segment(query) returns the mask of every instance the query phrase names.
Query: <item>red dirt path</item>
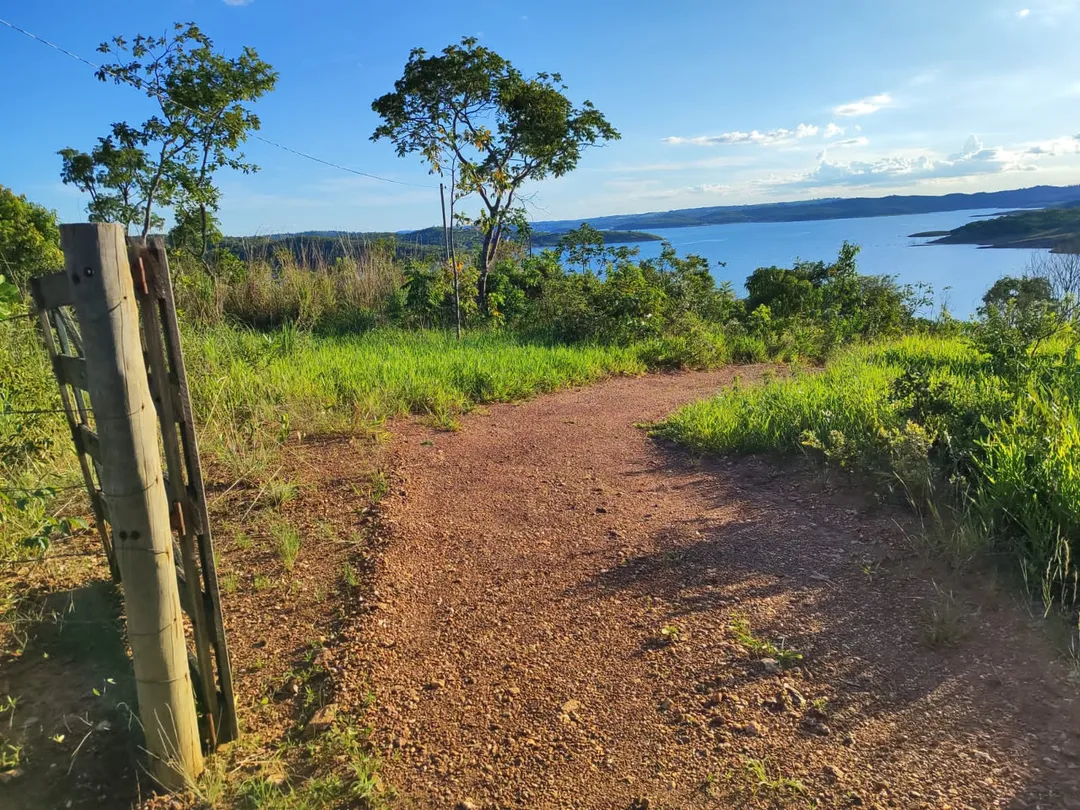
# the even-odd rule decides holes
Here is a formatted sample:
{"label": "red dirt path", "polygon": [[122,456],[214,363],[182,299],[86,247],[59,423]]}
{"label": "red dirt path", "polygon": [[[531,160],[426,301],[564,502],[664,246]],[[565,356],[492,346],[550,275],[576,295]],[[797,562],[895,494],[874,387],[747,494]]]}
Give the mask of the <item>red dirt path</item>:
{"label": "red dirt path", "polygon": [[[974,576],[948,600],[949,587],[906,543],[902,515],[828,484],[820,475],[752,459],[703,463],[651,439],[634,424],[660,417],[731,382],[735,371],[615,380],[469,416],[458,433],[435,432],[412,422],[400,427],[393,449],[401,489],[389,498],[386,521],[391,538],[375,582],[383,602],[368,616],[350,666],[366,672],[377,696],[368,717],[385,752],[383,773],[407,808],[632,808],[767,807],[1049,808],[1080,808],[1080,704],[1041,623],[1022,610],[1011,589]],[[738,640],[729,627],[738,617],[748,620],[754,636],[805,656],[780,672]],[[964,633],[955,644],[929,645],[923,637],[933,627]],[[349,709],[362,705],[361,688],[347,689],[342,701]],[[927,615],[952,603],[949,621],[934,625]],[[755,761],[764,765],[766,780],[752,774]]]}

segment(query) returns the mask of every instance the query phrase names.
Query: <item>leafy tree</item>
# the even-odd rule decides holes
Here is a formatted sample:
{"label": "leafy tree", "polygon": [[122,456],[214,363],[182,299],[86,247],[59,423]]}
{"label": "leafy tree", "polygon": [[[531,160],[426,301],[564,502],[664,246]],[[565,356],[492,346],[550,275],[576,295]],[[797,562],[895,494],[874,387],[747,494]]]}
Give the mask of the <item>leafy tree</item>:
{"label": "leafy tree", "polygon": [[179,207],[174,212],[175,225],[168,233],[169,246],[175,250],[182,250],[198,259],[205,256],[208,244],[218,244],[223,238],[217,217],[206,209]]}
{"label": "leafy tree", "polygon": [[31,276],[63,267],[63,256],[59,247],[59,227],[55,213],[0,185],[0,276],[6,276],[8,282],[24,289]]}
{"label": "leafy tree", "polygon": [[748,296],[745,308],[751,313],[761,306],[766,306],[773,316],[788,317],[811,311],[815,300],[815,286],[800,266],[796,264],[795,268],[765,267],[756,269],[746,281]]}
{"label": "leafy tree", "polygon": [[[125,130],[124,125],[113,125],[113,135],[98,140],[98,145],[88,154],[69,147],[59,151],[63,161],[61,175],[63,181],[90,195],[91,200],[87,207],[91,221],[119,222],[125,225],[138,221],[150,195],[146,182],[149,177],[146,152],[137,145],[131,132]],[[160,227],[163,223],[162,217],[151,214],[151,227]]]}
{"label": "leafy tree", "polygon": [[588,223],[582,223],[579,227],[568,232],[559,240],[559,251],[571,265],[580,265],[583,273],[589,269],[593,261],[602,260],[605,254],[605,242],[603,234]]}
{"label": "leafy tree", "polygon": [[868,337],[896,333],[909,325],[919,310],[930,303],[927,285],[899,285],[892,276],[868,276],[859,274],[856,263],[859,247],[845,241],[833,263],[796,261],[792,268],[758,268],[747,280],[746,312],[752,314],[765,306],[771,321],[798,318],[819,324],[824,329],[827,342],[834,345],[858,336]]}
{"label": "leafy tree", "polygon": [[978,311],[980,319],[974,331],[975,343],[990,356],[991,363],[996,371],[1022,386],[1026,384],[1027,375],[1037,366],[1051,358],[1039,357],[1039,348],[1044,341],[1072,328],[1067,310],[1062,310],[1054,297],[1051,282],[1044,276],[1013,277],[1006,276],[997,280],[983,297],[983,305]]}
{"label": "leafy tree", "polygon": [[605,339],[628,342],[643,339],[660,333],[665,325],[663,316],[667,300],[663,289],[651,279],[649,273],[639,265],[626,263],[611,268],[596,297],[595,305],[604,319],[601,331]]}
{"label": "leafy tree", "polygon": [[1051,284],[1048,278],[1041,276],[1030,276],[1019,278],[1011,276],[1004,276],[996,281],[983,297],[983,312],[992,308],[1004,311],[1012,301],[1017,309],[1022,312],[1049,306],[1054,298]]}
{"label": "leafy tree", "polygon": [[[654,278],[654,283],[661,287],[665,294],[669,316],[674,317],[689,313],[721,324],[731,316],[736,308],[736,296],[731,283],[725,282],[721,287],[717,287],[707,259],[692,253],[681,259],[671,244],[665,241],[662,245],[661,254],[658,258],[642,261],[642,268]],[[622,258],[616,256],[616,263],[623,262]]]}
{"label": "leafy tree", "polygon": [[488,273],[505,232],[526,220],[520,205],[520,191],[525,182],[563,176],[575,168],[585,148],[621,136],[589,101],[576,108],[563,92],[567,89],[558,73],[540,73],[527,78],[507,60],[468,37],[431,57],[422,49],[414,49],[394,90],[373,101],[372,108],[384,120],[371,137],[375,141],[385,138],[393,142],[399,156],[418,152],[436,175],[452,168],[456,176],[456,196],[477,195],[482,203],[480,214],[468,220],[483,233],[479,264],[478,303],[486,309]]}
{"label": "leafy tree", "polygon": [[194,215],[200,225],[199,252],[205,255],[211,231],[212,215],[218,208],[220,194],[212,179],[219,169],[228,168],[248,173],[258,170],[237,149],[261,123],[246,105],[274,89],[278,74],[248,46],[239,57],[229,58],[215,51],[213,42],[194,23],[177,23],[171,37],[136,36],[129,44],[122,36],[100,46],[99,52],[116,56],[119,61],[102,66],[97,73],[98,80],[130,85],[141,90],[158,104],[159,112],[136,127],[124,122],[112,124],[111,131],[89,154],[70,148],[62,150],[62,179],[92,196],[88,209],[92,221],[117,221],[129,229],[135,223],[144,235],[164,223],[154,208],[176,206],[188,220]]}

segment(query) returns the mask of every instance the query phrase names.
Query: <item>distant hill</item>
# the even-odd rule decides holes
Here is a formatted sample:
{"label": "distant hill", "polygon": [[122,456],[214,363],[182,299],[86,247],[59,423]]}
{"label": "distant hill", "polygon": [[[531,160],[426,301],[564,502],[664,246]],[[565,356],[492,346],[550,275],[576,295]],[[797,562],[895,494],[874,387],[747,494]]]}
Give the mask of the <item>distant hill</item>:
{"label": "distant hill", "polygon": [[[873,217],[979,209],[1041,209],[1080,205],[1080,186],[1038,186],[1024,189],[967,194],[890,196],[879,198],[831,198],[806,201],[684,209],[661,212],[567,220],[534,222],[533,247],[555,247],[561,235],[586,221],[603,232],[608,245],[660,240],[649,230],[722,224],[784,222]],[[331,230],[244,237],[227,237],[223,244],[242,258],[265,256],[274,249],[287,248],[299,257],[317,255],[329,261],[367,251],[375,242],[391,243],[398,256],[427,256],[439,252],[443,245],[443,230],[438,226],[418,230],[397,232],[354,232]],[[1002,246],[1011,239],[1029,239],[1033,247],[1055,247],[1080,235],[1080,231],[1065,223],[1040,229],[1031,218],[1017,228],[1030,229],[1011,237],[999,232],[987,245]],[[973,222],[953,232],[936,232],[923,235],[941,237],[940,242],[985,244],[980,240],[1003,225],[977,230],[1002,218]],[[479,245],[481,235],[473,229],[457,228],[454,233],[458,249],[473,250]],[[1015,216],[1024,216],[1032,212],[1021,211]]]}
{"label": "distant hill", "polygon": [[[879,198],[834,198],[805,201],[686,209],[638,214],[595,217],[587,220],[594,228],[641,230],[740,223],[785,222],[887,216],[989,208],[1021,209],[1042,208],[1080,202],[1080,186],[1039,186],[1025,189],[967,194],[891,196]],[[578,226],[582,219],[537,222],[532,225],[538,231],[563,232]]]}
{"label": "distant hill", "polygon": [[1080,202],[1069,205],[1030,211],[1020,211],[989,219],[978,219],[950,231],[912,234],[913,237],[939,237],[930,244],[974,244],[986,247],[1005,248],[1043,248],[1064,253],[1080,253]]}

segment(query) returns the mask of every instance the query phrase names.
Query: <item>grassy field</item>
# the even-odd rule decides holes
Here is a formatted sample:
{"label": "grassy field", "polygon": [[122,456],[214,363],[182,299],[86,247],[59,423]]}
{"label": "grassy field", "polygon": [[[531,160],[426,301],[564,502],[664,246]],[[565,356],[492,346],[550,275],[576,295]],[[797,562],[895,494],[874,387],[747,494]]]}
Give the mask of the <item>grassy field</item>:
{"label": "grassy field", "polygon": [[196,416],[204,425],[229,424],[239,427],[261,411],[263,416],[279,414],[306,426],[337,425],[340,420],[369,422],[406,414],[453,415],[479,403],[516,400],[567,386],[585,384],[611,374],[638,374],[647,370],[635,351],[621,348],[530,344],[503,332],[474,333],[457,342],[451,334],[440,331],[407,332],[390,328],[345,337],[320,337],[286,328],[270,334],[221,326],[205,332],[193,331],[187,337],[186,354],[199,360],[190,367]]}
{"label": "grassy field", "polygon": [[901,424],[898,402],[889,396],[890,389],[907,364],[943,369],[954,374],[978,365],[977,356],[964,341],[911,337],[895,343],[855,348],[841,354],[821,372],[796,369],[790,378],[751,388],[736,388],[711,399],[686,406],[657,428],[658,433],[697,450],[720,453],[731,452],[794,451],[804,447],[808,433],[825,445],[844,436],[858,442],[850,448],[854,453],[875,450],[878,431]]}
{"label": "grassy field", "polygon": [[1076,553],[1080,548],[1080,354],[1074,344],[1059,342],[1043,346],[1023,374],[1003,373],[991,357],[966,339],[913,336],[896,341],[845,350],[820,373],[801,373],[754,388],[738,388],[683,408],[655,428],[656,434],[706,453],[807,452],[837,466],[868,475],[867,482],[911,503],[934,520],[933,532],[953,560],[962,562],[987,553],[1008,560],[1032,592],[1048,607],[1056,602],[1072,606],[1078,599]]}
{"label": "grassy field", "polygon": [[26,555],[15,550],[19,540],[35,535],[48,526],[52,517],[72,505],[65,494],[78,495],[77,490],[65,489],[78,483],[76,461],[64,417],[58,411],[62,405],[42,343],[28,320],[15,319],[0,323],[0,553],[4,558]]}
{"label": "grassy field", "polygon": [[611,374],[641,374],[647,369],[634,350],[605,347],[530,344],[503,332],[473,333],[459,343],[450,332],[383,329],[350,336],[317,336],[287,328],[269,334],[220,325],[208,330],[189,332],[186,337],[186,355],[199,360],[189,364],[194,409],[205,446],[240,477],[250,468],[260,469],[263,457],[293,434],[365,432],[387,419],[408,414],[424,415],[448,430],[456,427],[455,417],[477,404],[514,401],[564,387],[589,383]]}
{"label": "grassy field", "polygon": [[[455,426],[454,418],[477,404],[518,400],[564,387],[589,383],[609,375],[642,373],[647,369],[639,348],[531,344],[505,332],[474,332],[459,343],[449,332],[382,329],[348,336],[319,336],[287,327],[269,333],[220,324],[211,328],[187,330],[184,336],[193,404],[204,452],[240,477],[256,477],[283,442],[297,434],[366,432],[391,417],[413,414],[428,416],[447,429]],[[64,418],[56,413],[27,414],[61,407],[43,349],[28,323],[0,323],[0,349],[4,358],[0,381],[0,419],[0,488],[17,492],[30,509],[11,509],[9,520],[0,523],[0,554],[15,555],[15,547],[58,508],[50,490],[79,484]]]}

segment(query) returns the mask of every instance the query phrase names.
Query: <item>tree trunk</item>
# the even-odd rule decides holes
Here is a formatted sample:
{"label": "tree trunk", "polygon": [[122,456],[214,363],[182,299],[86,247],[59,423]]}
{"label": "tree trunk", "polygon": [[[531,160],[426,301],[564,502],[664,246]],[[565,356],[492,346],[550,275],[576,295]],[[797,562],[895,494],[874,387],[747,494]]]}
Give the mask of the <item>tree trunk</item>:
{"label": "tree trunk", "polygon": [[487,283],[489,264],[490,249],[494,235],[495,228],[493,228],[485,233],[483,241],[480,260],[477,297],[477,301],[479,309],[482,314],[486,314],[487,310]]}

